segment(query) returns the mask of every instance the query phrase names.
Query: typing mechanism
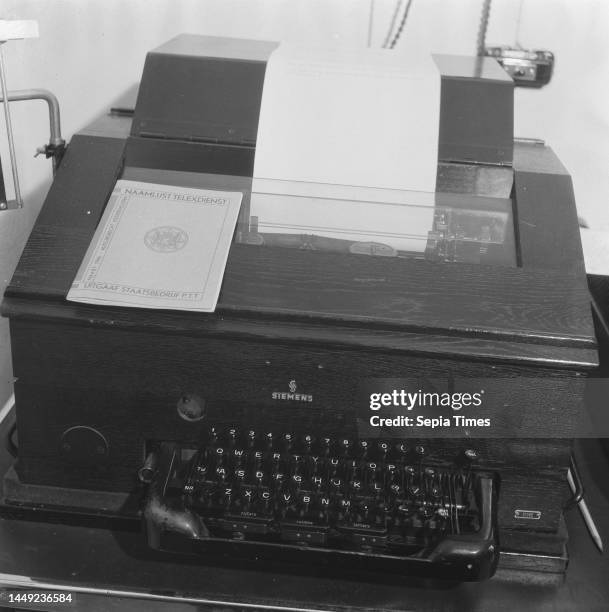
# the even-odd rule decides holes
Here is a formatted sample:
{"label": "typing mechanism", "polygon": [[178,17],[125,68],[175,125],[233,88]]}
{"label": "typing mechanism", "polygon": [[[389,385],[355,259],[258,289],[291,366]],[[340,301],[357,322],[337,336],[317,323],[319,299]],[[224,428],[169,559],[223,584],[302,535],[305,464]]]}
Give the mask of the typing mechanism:
{"label": "typing mechanism", "polygon": [[[148,54],[134,112],[119,108],[73,136],[5,296],[1,311],[10,321],[19,443],[14,465],[4,477],[2,507],[27,518],[121,520],[144,530],[149,547],[195,558],[247,558],[258,564],[352,569],[463,580],[487,580],[498,570],[561,577],[568,566],[563,511],[571,496],[566,483],[574,425],[580,417],[584,379],[599,364],[570,177],[549,148],[537,141],[513,141],[513,82],[492,58],[435,57],[442,78],[436,194],[424,231],[410,232],[406,243],[385,230],[359,239],[292,221],[303,199],[286,193],[256,193],[252,181],[258,119],[266,62],[276,44],[182,35]],[[65,298],[116,182],[121,178],[243,192],[243,200],[215,314],[77,304]],[[402,377],[419,384],[428,379],[447,389],[458,376],[492,380],[502,399],[487,402],[486,413],[500,429],[487,438],[462,429],[460,435],[374,435],[363,427],[356,407],[360,380]],[[342,196],[333,204],[350,232],[349,205]],[[416,211],[416,203],[402,208],[405,228]],[[366,204],[373,222],[378,201]]]}

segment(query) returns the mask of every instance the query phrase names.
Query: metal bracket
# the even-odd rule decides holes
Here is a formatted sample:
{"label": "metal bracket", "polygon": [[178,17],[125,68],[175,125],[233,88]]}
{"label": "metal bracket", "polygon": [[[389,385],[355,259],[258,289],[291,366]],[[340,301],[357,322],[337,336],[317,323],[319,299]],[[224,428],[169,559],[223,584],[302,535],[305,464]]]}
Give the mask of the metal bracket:
{"label": "metal bracket", "polygon": [[[61,136],[60,114],[59,103],[54,94],[47,90],[41,89],[10,91],[6,97],[3,93],[0,98],[1,102],[10,102],[36,100],[42,100],[47,103],[49,112],[50,135],[48,144],[37,148],[35,157],[43,153],[47,159],[52,158],[53,162],[53,174],[57,169],[65,152],[66,142]],[[0,211],[23,207],[18,196],[18,179],[15,185],[16,200],[7,201],[4,191],[3,179],[1,175],[0,178]],[[16,161],[11,154],[11,162],[13,166],[13,177],[15,180],[16,168]],[[9,144],[12,137],[12,133],[9,137]],[[2,169],[0,165],[0,175]]]}

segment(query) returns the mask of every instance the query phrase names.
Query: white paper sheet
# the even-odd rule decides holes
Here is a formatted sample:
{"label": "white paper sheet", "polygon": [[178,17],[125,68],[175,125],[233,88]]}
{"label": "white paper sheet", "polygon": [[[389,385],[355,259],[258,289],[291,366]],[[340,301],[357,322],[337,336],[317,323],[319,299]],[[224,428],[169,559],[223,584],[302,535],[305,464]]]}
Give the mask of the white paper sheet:
{"label": "white paper sheet", "polygon": [[432,228],[434,209],[428,206],[415,206],[399,203],[348,201],[336,199],[316,198],[301,196],[293,198],[275,194],[253,194],[251,202],[251,215],[258,218],[258,233],[305,235],[312,235],[358,242],[370,242],[381,243],[399,251],[424,252],[427,243],[428,233]]}
{"label": "white paper sheet", "polygon": [[[437,166],[440,98],[440,76],[430,54],[423,52],[403,54],[381,49],[316,50],[283,43],[272,54],[267,64],[257,139],[251,207],[252,214],[259,216],[260,232],[301,233],[288,226],[299,226],[314,234],[337,238],[378,240],[400,249],[424,252],[428,230],[432,229]],[[295,211],[288,206],[274,206],[268,193],[324,198],[310,201],[310,206],[300,204]],[[349,197],[354,201],[384,202],[386,206],[348,204]],[[417,210],[396,206],[388,204],[417,204]]]}
{"label": "white paper sheet", "polygon": [[215,309],[243,193],[187,188],[125,180],[118,180],[68,295],[67,300],[98,304],[211,312]]}
{"label": "white paper sheet", "polygon": [[406,55],[383,49],[328,49],[318,50],[282,43],[270,56],[266,69],[257,140],[254,173],[256,178],[434,192],[436,180],[440,99],[440,75],[430,55],[424,52]]}

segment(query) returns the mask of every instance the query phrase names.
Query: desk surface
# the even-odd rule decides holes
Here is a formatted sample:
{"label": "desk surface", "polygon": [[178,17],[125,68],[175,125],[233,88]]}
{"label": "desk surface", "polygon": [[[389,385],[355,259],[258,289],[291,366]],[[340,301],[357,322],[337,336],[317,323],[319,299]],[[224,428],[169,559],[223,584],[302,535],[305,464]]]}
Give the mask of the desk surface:
{"label": "desk surface", "polygon": [[[485,583],[438,585],[381,583],[371,580],[284,573],[269,573],[256,568],[233,568],[179,561],[162,554],[150,556],[139,533],[110,532],[103,529],[26,521],[0,520],[0,584],[8,589],[33,588],[72,592],[72,604],[56,605],[56,609],[99,611],[104,610],[155,611],[259,609],[276,610],[441,610],[445,612],[511,612],[516,609],[522,612],[605,612],[609,607],[609,555],[601,556],[592,544],[578,510],[568,512],[570,565],[565,583],[558,587],[539,585],[530,575],[518,583],[499,575]],[[577,452],[589,506],[605,542],[609,545],[609,497],[608,458],[597,440],[585,440],[578,443]],[[10,458],[2,448],[0,462],[2,473]],[[3,436],[8,424],[5,420],[0,429]]]}

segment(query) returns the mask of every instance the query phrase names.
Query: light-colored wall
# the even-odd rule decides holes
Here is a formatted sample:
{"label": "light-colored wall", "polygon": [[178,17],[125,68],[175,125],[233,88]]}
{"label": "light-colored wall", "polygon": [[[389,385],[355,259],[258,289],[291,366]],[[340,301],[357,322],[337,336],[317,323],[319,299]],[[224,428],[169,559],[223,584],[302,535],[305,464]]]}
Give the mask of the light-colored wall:
{"label": "light-colored wall", "polygon": [[[41,38],[4,45],[10,89],[41,87],[51,89],[60,99],[64,137],[68,138],[109,107],[113,100],[139,79],[146,51],[183,32],[323,44],[330,41],[353,45],[382,44],[396,0],[2,0],[0,19],[37,19]],[[541,91],[516,90],[515,135],[541,137],[551,144],[573,176],[579,210],[593,227],[609,229],[609,171],[609,83],[609,3],[604,0],[493,0],[487,42],[551,49],[558,56],[553,82]],[[0,292],[9,280],[50,182],[50,164],[41,158],[33,159],[34,149],[48,140],[46,110],[39,101],[12,105],[25,210],[0,213]],[[473,54],[482,0],[414,0],[403,36],[423,42],[439,53]],[[0,405],[9,394],[11,377],[7,323],[0,321]],[[0,151],[7,175],[6,143],[0,141]]]}

